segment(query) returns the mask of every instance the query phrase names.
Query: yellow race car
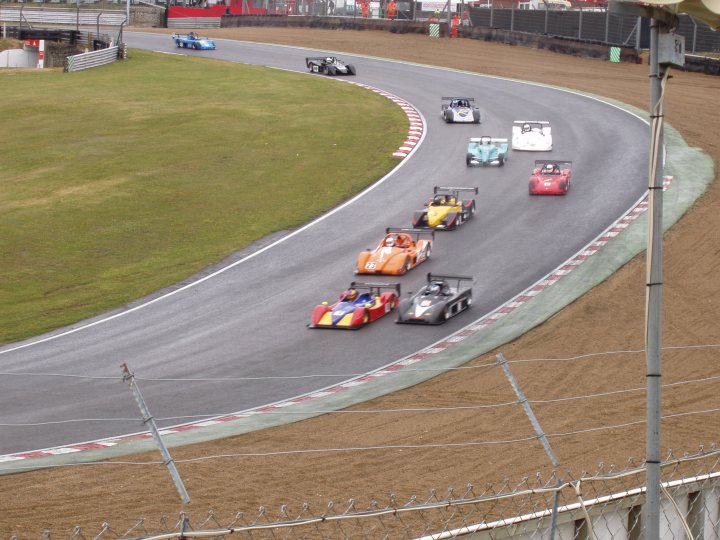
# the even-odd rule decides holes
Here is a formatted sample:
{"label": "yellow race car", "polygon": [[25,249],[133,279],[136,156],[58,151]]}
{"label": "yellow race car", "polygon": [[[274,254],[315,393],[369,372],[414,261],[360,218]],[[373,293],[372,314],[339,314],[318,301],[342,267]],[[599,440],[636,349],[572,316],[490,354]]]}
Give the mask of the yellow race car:
{"label": "yellow race car", "polygon": [[419,228],[423,227],[442,230],[454,230],[463,223],[473,217],[476,207],[475,197],[463,198],[462,195],[467,193],[478,194],[478,188],[456,187],[448,187],[434,186],[434,196],[426,204],[424,209],[415,212],[413,218],[413,228]]}

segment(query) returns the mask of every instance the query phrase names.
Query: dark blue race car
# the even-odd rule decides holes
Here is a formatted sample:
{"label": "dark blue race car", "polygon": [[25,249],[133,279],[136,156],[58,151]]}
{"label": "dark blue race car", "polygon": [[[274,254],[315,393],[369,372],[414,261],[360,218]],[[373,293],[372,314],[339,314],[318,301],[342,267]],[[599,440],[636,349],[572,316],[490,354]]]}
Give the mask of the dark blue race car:
{"label": "dark blue race car", "polygon": [[201,37],[192,32],[191,32],[186,35],[178,35],[174,33],[172,34],[172,38],[178,47],[183,48],[189,48],[197,50],[212,50],[216,49],[214,41],[206,37]]}

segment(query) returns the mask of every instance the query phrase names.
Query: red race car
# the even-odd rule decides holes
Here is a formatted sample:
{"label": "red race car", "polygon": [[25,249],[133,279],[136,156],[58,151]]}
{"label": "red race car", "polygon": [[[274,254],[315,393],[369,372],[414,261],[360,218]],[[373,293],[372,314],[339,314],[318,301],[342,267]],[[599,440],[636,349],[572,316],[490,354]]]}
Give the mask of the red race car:
{"label": "red race car", "polygon": [[380,284],[352,282],[347,290],[340,294],[338,301],[330,306],[327,301],[315,307],[312,313],[312,320],[308,327],[313,328],[358,329],[392,311],[398,305],[400,290],[400,284]]}
{"label": "red race car", "polygon": [[559,160],[536,160],[534,169],[529,181],[529,195],[565,195],[569,189],[572,169],[572,162]]}

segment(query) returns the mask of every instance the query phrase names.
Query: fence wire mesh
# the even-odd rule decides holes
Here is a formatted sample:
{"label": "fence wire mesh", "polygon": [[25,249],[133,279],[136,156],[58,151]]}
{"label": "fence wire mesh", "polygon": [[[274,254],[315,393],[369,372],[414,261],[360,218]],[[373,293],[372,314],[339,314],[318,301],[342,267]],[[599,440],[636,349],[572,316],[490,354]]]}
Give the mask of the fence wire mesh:
{"label": "fence wire mesh", "polygon": [[[118,528],[104,522],[96,532],[75,527],[69,540],[210,538],[287,539],[384,539],[499,538],[573,540],[642,540],[645,468],[630,461],[622,468],[600,464],[594,474],[582,473],[577,477],[557,471],[544,478],[540,473],[514,482],[509,480],[480,487],[469,484],[461,490],[433,491],[424,499],[413,497],[404,504],[391,495],[386,503],[374,501],[360,508],[354,500],[343,503],[329,502],[325,508],[313,508],[306,502],[299,510],[283,505],[275,513],[263,507],[251,514],[241,512],[226,521],[212,511],[198,519],[182,513],[175,519],[164,515],[155,525],[144,519],[138,519],[128,528]],[[666,540],[717,540],[720,536],[720,449],[714,446],[708,450],[701,448],[696,454],[679,457],[669,454],[662,465],[661,539]],[[40,538],[58,538],[48,530]]]}

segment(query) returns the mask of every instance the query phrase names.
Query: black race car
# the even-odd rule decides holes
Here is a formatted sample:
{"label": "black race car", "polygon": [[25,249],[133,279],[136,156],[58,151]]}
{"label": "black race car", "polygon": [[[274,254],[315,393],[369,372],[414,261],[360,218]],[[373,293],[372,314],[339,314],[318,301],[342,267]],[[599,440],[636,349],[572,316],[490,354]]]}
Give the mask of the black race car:
{"label": "black race car", "polygon": [[469,308],[472,302],[472,290],[471,285],[474,280],[472,276],[442,275],[427,273],[427,284],[414,294],[400,301],[397,323],[416,324],[441,324],[450,318]]}
{"label": "black race car", "polygon": [[346,64],[342,61],[335,57],[330,56],[326,57],[306,57],[306,64],[310,72],[328,75],[356,75],[356,70],[354,66],[350,64]]}

